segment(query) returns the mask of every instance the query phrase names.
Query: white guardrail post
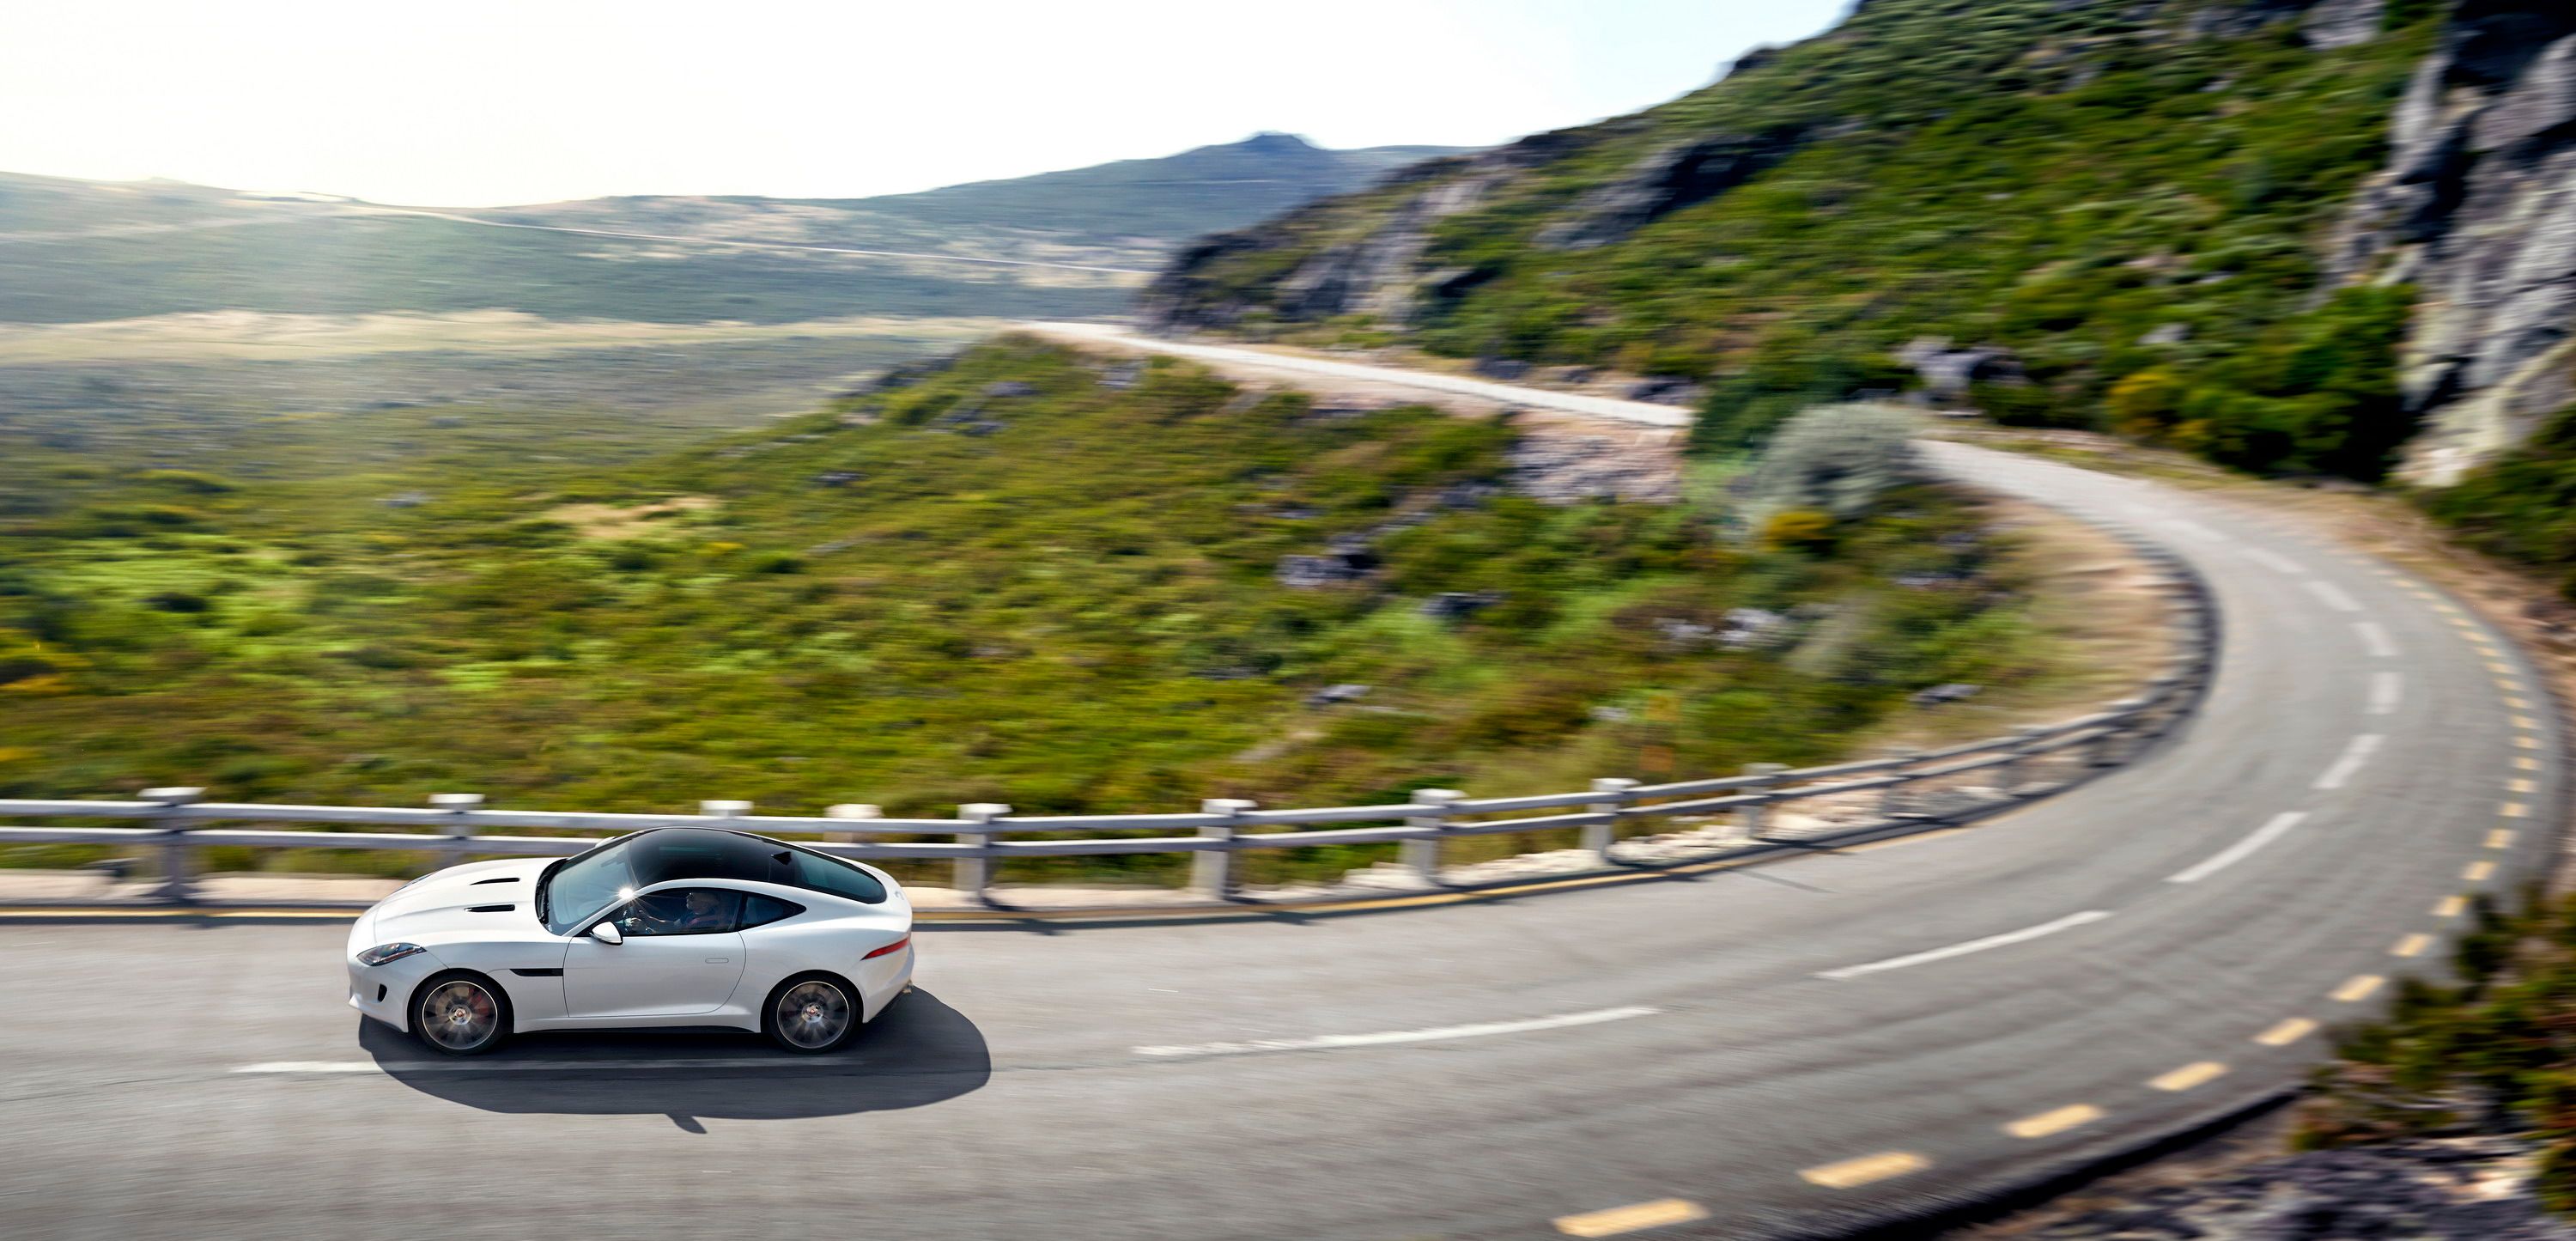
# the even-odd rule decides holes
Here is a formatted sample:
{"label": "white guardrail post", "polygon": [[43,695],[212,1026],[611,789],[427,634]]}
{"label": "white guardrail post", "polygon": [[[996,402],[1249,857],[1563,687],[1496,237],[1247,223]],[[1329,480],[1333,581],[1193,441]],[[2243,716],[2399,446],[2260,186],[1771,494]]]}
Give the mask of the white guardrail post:
{"label": "white guardrail post", "polygon": [[700,804],[700,814],[720,819],[736,818],[747,815],[753,808],[754,804],[748,801],[734,800],[702,800]]}
{"label": "white guardrail post", "polygon": [[[1448,807],[1465,797],[1461,791],[1444,789],[1419,789],[1412,794],[1411,802],[1423,812],[1404,818],[1406,827],[1431,829],[1446,834],[1449,822]],[[1442,857],[1442,836],[1403,840],[1401,847],[1402,862],[1425,884],[1437,883]]]}
{"label": "white guardrail post", "polygon": [[[1745,765],[1744,774],[1753,780],[1742,789],[1747,794],[1762,795],[1779,782],[1779,776],[1790,769],[1786,764],[1771,762],[1758,762]],[[1766,799],[1747,803],[1739,811],[1739,826],[1746,840],[1755,841],[1764,839],[1768,823],[1770,802]]]}
{"label": "white guardrail post", "polygon": [[1215,900],[1230,900],[1235,893],[1234,852],[1230,846],[1238,833],[1241,814],[1257,808],[1255,800],[1214,798],[1202,800],[1201,813],[1226,816],[1226,823],[1202,825],[1196,833],[1200,838],[1225,842],[1223,846],[1196,850],[1192,855],[1190,887],[1196,894]]}
{"label": "white guardrail post", "polygon": [[463,862],[469,850],[475,830],[470,814],[485,802],[485,795],[472,793],[441,793],[431,795],[430,802],[434,808],[448,812],[445,852],[447,856],[445,864],[452,866]]}
{"label": "white guardrail post", "polygon": [[[1910,773],[1900,770],[1891,773],[1891,782],[1882,791],[1879,808],[1879,817],[1883,820],[1893,820],[1906,814],[1909,802],[1907,793],[1915,779]],[[1919,759],[1920,750],[1902,749],[1890,756],[1901,763],[1911,763]]]}
{"label": "white guardrail post", "polygon": [[[833,805],[827,809],[826,814],[828,818],[861,821],[882,818],[881,806],[874,804],[849,803]],[[856,843],[865,839],[864,834],[855,831],[826,833],[833,840],[840,843]]]}
{"label": "white guardrail post", "polygon": [[957,843],[974,847],[978,851],[971,855],[959,857],[955,864],[953,885],[962,896],[976,902],[987,902],[992,872],[992,859],[986,851],[992,842],[994,820],[1010,813],[1012,806],[1001,803],[972,803],[959,806],[959,818],[964,825],[956,834]]}
{"label": "white guardrail post", "polygon": [[1594,814],[1608,816],[1604,821],[1585,825],[1582,834],[1582,847],[1604,862],[1612,861],[1610,851],[1616,840],[1617,815],[1629,799],[1629,791],[1639,785],[1638,779],[1614,778],[1595,778],[1591,784],[1591,792],[1603,795],[1601,799],[1588,805],[1587,809]]}
{"label": "white guardrail post", "polygon": [[162,828],[161,844],[164,874],[163,883],[154,895],[157,900],[174,904],[188,904],[193,898],[189,847],[184,838],[186,827],[174,812],[202,798],[205,790],[199,787],[163,787],[143,790],[143,800],[159,803],[162,808],[151,816]]}

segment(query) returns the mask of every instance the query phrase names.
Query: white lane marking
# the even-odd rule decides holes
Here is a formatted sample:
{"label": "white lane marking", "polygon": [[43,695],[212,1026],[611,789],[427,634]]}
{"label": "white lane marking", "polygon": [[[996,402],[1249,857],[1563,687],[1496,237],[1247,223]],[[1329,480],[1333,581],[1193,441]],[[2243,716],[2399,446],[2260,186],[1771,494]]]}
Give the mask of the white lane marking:
{"label": "white lane marking", "polygon": [[2280,574],[2303,574],[2308,571],[2303,564],[2274,552],[2264,549],[2250,546],[2242,549],[2245,555],[2268,569]]}
{"label": "white lane marking", "polygon": [[2373,674],[2369,696],[2368,713],[2375,715],[2387,715],[2395,713],[2403,698],[2403,674],[2391,671],[2384,671]]}
{"label": "white lane marking", "polygon": [[245,1075],[315,1075],[447,1073],[531,1071],[560,1072],[610,1072],[812,1068],[855,1066],[866,1062],[844,1056],[819,1059],[774,1057],[766,1058],[733,1058],[602,1060],[548,1060],[480,1059],[468,1061],[399,1061],[388,1064],[371,1061],[284,1061],[237,1065],[228,1072]]}
{"label": "white lane marking", "polygon": [[1306,1050],[1321,1050],[1462,1039],[1567,1028],[1655,1015],[1663,1010],[1648,1006],[1629,1006],[1514,1021],[1479,1023],[1411,1030],[1177,1045],[1138,1046],[1132,1049],[1137,1055],[1161,1058],[1203,1057]]}
{"label": "white lane marking", "polygon": [[2376,622],[2354,622],[2355,630],[2372,656],[2380,658],[2395,658],[2400,652],[2384,628]]}
{"label": "white lane marking", "polygon": [[2109,911],[2089,910],[2031,927],[1939,948],[1884,960],[1823,971],[1817,977],[1837,981],[1874,973],[1942,960],[2027,941],[2111,917]]}
{"label": "white lane marking", "polygon": [[2312,783],[2312,788],[2321,791],[2340,789],[2363,767],[2385,740],[2380,734],[2361,734],[2354,737],[2341,757]]}
{"label": "white lane marking", "polygon": [[2365,610],[2361,604],[2334,584],[2320,580],[2311,580],[2306,583],[2308,590],[2332,609],[2347,612],[2360,612]]}
{"label": "white lane marking", "polygon": [[2161,523],[2168,529],[2195,538],[2222,544],[2233,542],[2227,536],[2190,520],[2179,518],[2170,518]]}
{"label": "white lane marking", "polygon": [[2167,882],[2181,884],[2196,882],[2240,861],[2298,825],[2307,817],[2306,812],[2282,812],[2237,843],[2206,860],[2168,878]]}

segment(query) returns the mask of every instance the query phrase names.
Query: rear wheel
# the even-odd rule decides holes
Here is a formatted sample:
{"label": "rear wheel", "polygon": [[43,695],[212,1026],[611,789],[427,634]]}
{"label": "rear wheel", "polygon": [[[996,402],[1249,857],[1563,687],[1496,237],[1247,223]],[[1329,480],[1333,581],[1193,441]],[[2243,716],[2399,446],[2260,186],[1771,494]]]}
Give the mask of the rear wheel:
{"label": "rear wheel", "polygon": [[774,990],[764,1008],[763,1030],[781,1049],[798,1054],[826,1054],[846,1045],[862,1024],[856,992],[844,981],[829,975],[813,974],[791,978]]}
{"label": "rear wheel", "polygon": [[468,972],[458,971],[432,976],[418,991],[410,1014],[413,1033],[429,1049],[440,1054],[460,1056],[482,1054],[499,1046],[509,1034],[511,1014],[505,994],[490,980]]}

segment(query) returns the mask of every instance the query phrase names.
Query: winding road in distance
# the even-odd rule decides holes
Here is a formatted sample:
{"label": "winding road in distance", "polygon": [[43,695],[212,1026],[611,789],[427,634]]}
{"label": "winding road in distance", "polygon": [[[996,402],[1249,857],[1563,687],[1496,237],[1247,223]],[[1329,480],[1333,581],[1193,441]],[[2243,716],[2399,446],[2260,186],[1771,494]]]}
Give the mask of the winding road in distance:
{"label": "winding road in distance", "polygon": [[[2377,1012],[2400,974],[2439,967],[2471,892],[2505,890],[2553,857],[2563,778],[2550,700],[2509,643],[2422,584],[2210,496],[1952,444],[1929,448],[1959,478],[2147,533],[2189,558],[2212,586],[2224,633],[2219,670],[2203,711],[2147,759],[2066,795],[1969,829],[1685,879],[1375,915],[1035,928],[924,927],[919,987],[848,1055],[820,1063],[777,1056],[749,1037],[527,1038],[491,1061],[433,1063],[343,1007],[340,922],[0,926],[0,1114],[15,1134],[0,1171],[0,1230],[21,1238],[720,1236],[796,1234],[897,1238],[1346,1238],[1814,1235],[1896,1218],[2114,1154],[2277,1093],[2324,1052],[2324,1027]],[[1556,394],[1520,389],[1518,402],[1568,408]]]}

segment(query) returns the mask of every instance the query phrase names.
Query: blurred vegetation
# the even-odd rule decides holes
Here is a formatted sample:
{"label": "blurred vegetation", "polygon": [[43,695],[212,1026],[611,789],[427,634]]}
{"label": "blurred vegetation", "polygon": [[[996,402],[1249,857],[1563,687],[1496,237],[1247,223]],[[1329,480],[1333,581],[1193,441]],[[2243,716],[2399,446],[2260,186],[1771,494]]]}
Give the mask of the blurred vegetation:
{"label": "blurred vegetation", "polygon": [[[262,478],[216,450],[180,469],[42,450],[0,454],[0,785],[9,796],[112,796],[155,785],[202,784],[224,799],[416,805],[432,791],[481,791],[503,806],[644,810],[740,796],[781,814],[871,800],[893,815],[949,815],[961,801],[1002,800],[1027,813],[1188,809],[1199,796],[1245,796],[1273,805],[1400,799],[1417,786],[1523,793],[1631,771],[1651,749],[1686,773],[1828,758],[1927,684],[2013,684],[2044,663],[1976,515],[1941,491],[1896,481],[1877,503],[1736,541],[1710,505],[1540,504],[1505,490],[1513,428],[1410,408],[1354,413],[1239,390],[1185,364],[1137,364],[1124,387],[1072,353],[1013,339],[974,350],[943,371],[704,447],[586,469],[510,447],[337,469],[327,418],[306,456],[261,441]],[[1375,563],[1360,580],[1300,589],[1277,580],[1283,556],[1324,554],[1341,536],[1363,541]],[[1373,854],[1263,855],[1264,877],[1330,875]],[[1072,861],[1057,871],[1172,879],[1175,858]],[[1369,687],[1351,701],[1310,706],[1308,695],[1335,684]],[[1739,644],[1718,640],[1740,608],[1763,622]]]}
{"label": "blurred vegetation", "polygon": [[2426,494],[2422,499],[2432,514],[2472,546],[2536,570],[2551,579],[2564,599],[2576,603],[2576,406],[2549,418],[2528,443],[2463,478],[2455,487]]}
{"label": "blurred vegetation", "polygon": [[[1684,377],[1708,386],[1696,442],[1720,452],[1758,443],[1798,408],[1915,383],[1893,354],[1922,336],[2011,350],[2029,382],[1979,384],[1968,398],[2007,424],[2120,428],[2249,470],[2379,476],[2412,426],[2396,398],[2391,352],[2410,300],[2403,288],[2321,294],[2325,233],[2385,151],[2387,118],[2443,6],[2398,5],[2380,39],[2347,49],[2310,50],[2287,21],[2234,37],[2188,33],[2194,17],[2239,6],[2184,0],[2112,5],[2033,0],[1873,0],[1831,34],[1761,57],[1711,87],[1639,114],[1555,136],[1567,152],[1507,177],[1435,227],[1426,266],[1446,274],[1405,338],[1433,352]],[[1552,248],[1545,235],[1658,153],[1709,135],[1790,136],[1796,152],[1741,184],[1594,248]],[[1268,243],[1211,260],[1205,297],[1250,304],[1250,330],[1306,338],[1390,333],[1358,316],[1302,325],[1266,284],[1321,249],[1366,235],[1419,185],[1329,200],[1273,226]]]}
{"label": "blurred vegetation", "polygon": [[2511,913],[2482,895],[2472,908],[2472,925],[2453,951],[2456,982],[2403,981],[2389,1018],[2344,1032],[2338,1040],[2338,1059],[2319,1069],[2313,1089],[2300,1106],[2295,1141],[2310,1149],[2421,1135],[2516,1132],[2539,1144],[2536,1193],[2553,1210],[2576,1213],[2576,945],[2576,896],[2543,897],[2533,892]]}

